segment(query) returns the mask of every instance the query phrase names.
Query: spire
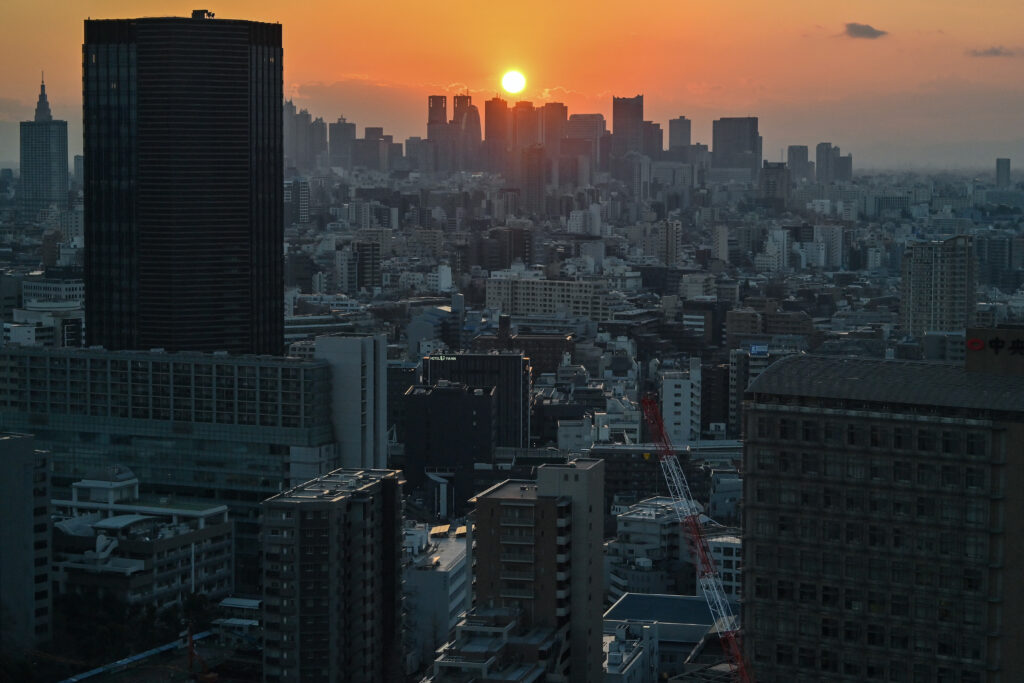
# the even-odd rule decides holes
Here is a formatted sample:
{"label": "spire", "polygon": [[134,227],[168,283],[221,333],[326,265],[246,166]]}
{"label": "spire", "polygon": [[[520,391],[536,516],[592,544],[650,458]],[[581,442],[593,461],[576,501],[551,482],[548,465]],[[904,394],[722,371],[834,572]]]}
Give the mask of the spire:
{"label": "spire", "polygon": [[34,120],[37,122],[52,121],[52,116],[45,90],[45,82],[44,77],[41,80],[41,88],[35,112],[35,116]]}

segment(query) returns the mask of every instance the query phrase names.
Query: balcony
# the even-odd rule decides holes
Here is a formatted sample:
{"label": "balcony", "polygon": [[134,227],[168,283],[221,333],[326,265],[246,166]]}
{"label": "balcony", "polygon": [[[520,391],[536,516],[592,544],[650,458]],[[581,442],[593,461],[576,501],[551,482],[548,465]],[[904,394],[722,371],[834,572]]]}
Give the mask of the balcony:
{"label": "balcony", "polygon": [[500,538],[501,543],[510,544],[518,544],[533,545],[535,540],[533,535],[522,535],[502,534]]}
{"label": "balcony", "polygon": [[503,580],[524,581],[533,581],[535,577],[533,572],[511,571],[502,570],[499,577]]}
{"label": "balcony", "polygon": [[520,553],[500,553],[500,560],[504,562],[527,562],[531,563],[534,562],[535,556],[533,552],[524,552]]}

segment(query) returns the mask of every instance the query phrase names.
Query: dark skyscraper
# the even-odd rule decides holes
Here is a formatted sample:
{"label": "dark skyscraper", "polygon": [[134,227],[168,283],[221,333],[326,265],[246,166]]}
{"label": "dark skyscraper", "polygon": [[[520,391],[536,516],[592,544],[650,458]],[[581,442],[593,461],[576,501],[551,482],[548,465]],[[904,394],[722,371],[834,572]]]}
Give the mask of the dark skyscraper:
{"label": "dark skyscraper", "polygon": [[630,152],[641,152],[643,144],[643,94],[630,98],[613,97],[613,118],[612,122],[613,146],[613,152],[620,156]]}
{"label": "dark skyscraper", "polygon": [[337,122],[328,124],[329,134],[329,162],[331,167],[350,167],[352,162],[352,151],[353,143],[356,137],[356,123],[346,121],[345,117],[339,117]]}
{"label": "dark skyscraper", "polygon": [[46,94],[45,83],[42,83],[33,121],[20,122],[20,180],[18,192],[18,206],[25,215],[33,217],[40,211],[55,205],[59,208],[66,208],[68,195],[67,121],[53,120]]}
{"label": "dark skyscraper", "polygon": [[807,145],[790,145],[787,150],[787,165],[790,171],[791,176],[794,181],[809,180],[812,178],[812,166],[809,160],[809,151]]}
{"label": "dark skyscraper", "polygon": [[281,353],[283,345],[283,287],[282,68],[281,25],[214,18],[202,10],[189,17],[85,21],[83,56],[85,183],[85,264],[88,343],[113,349],[224,350],[235,353]]}
{"label": "dark skyscraper", "polygon": [[758,117],[743,117],[739,118],[724,118],[713,121],[713,134],[712,163],[715,168],[747,168],[751,170],[751,177],[756,179],[762,160],[762,139],[758,133]]}

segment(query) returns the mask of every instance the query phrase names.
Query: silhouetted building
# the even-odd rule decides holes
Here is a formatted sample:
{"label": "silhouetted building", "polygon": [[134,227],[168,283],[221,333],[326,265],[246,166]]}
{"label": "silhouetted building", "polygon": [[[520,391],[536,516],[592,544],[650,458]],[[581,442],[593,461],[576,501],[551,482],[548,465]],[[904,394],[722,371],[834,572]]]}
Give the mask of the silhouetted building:
{"label": "silhouetted building", "polygon": [[89,343],[113,349],[224,350],[235,353],[280,354],[283,349],[283,210],[281,25],[213,18],[198,10],[190,18],[152,18],[85,21],[83,80],[84,101],[86,326]]}
{"label": "silhouetted building", "polygon": [[779,210],[784,208],[788,202],[790,195],[790,171],[785,163],[764,161],[762,169],[758,179],[758,200]]}
{"label": "silhouetted building", "polygon": [[650,121],[644,121],[642,124],[642,153],[654,160],[659,158],[664,149],[664,141],[663,131],[660,124]]}
{"label": "silhouetted building", "polygon": [[4,550],[0,555],[0,653],[21,658],[24,653],[49,640],[51,635],[52,601],[50,576],[52,555],[50,513],[50,484],[48,454],[35,448],[34,438],[30,435],[0,432],[0,452],[4,457],[5,468],[0,489],[0,541]]}
{"label": "silhouetted building", "polygon": [[827,357],[797,356],[774,363],[750,386],[745,421],[743,505],[744,646],[758,681],[831,680],[1011,681],[1024,666],[1024,591],[1018,578],[1024,573],[1024,552],[1015,541],[1024,531],[1022,487],[1024,463],[1016,454],[1024,437],[1024,376],[970,371],[946,364]]}
{"label": "silhouetted building", "polygon": [[349,168],[352,164],[352,148],[356,135],[356,124],[348,121],[343,117],[339,117],[337,122],[329,124],[329,164],[333,167]]}
{"label": "silhouetted building", "polygon": [[1011,184],[1011,160],[1008,158],[996,158],[996,187],[1002,189],[1009,188]]}
{"label": "silhouetted building", "polygon": [[713,122],[712,163],[715,168],[750,169],[752,181],[756,178],[762,162],[762,139],[758,133],[758,117],[743,117],[739,118],[721,118]]}
{"label": "silhouetted building", "polygon": [[497,429],[496,444],[500,446],[527,447],[529,443],[530,426],[531,374],[530,361],[519,352],[468,353],[460,352],[452,354],[437,354],[423,358],[422,373],[423,384],[436,385],[442,380],[461,383],[473,388],[496,388],[497,411],[495,420]]}
{"label": "silhouetted building", "polygon": [[403,662],[401,632],[402,571],[402,521],[400,472],[388,470],[339,469],[272,497],[262,503],[263,681],[347,681],[358,683],[401,680]]}
{"label": "silhouetted building", "polygon": [[19,209],[27,218],[32,219],[40,212],[53,206],[57,209],[67,209],[68,197],[68,170],[67,121],[53,120],[45,89],[45,83],[41,83],[39,96],[33,120],[20,122],[20,176],[17,196]]}
{"label": "silhouetted building", "polygon": [[522,160],[521,165],[522,208],[530,215],[541,217],[546,215],[545,206],[548,162],[545,153],[545,148],[541,145],[533,145],[521,151]]}
{"label": "silhouetted building", "polygon": [[807,145],[790,145],[787,150],[787,164],[793,181],[808,181],[813,180],[814,176],[813,170],[814,166],[809,160],[809,151]]}
{"label": "silhouetted building", "polygon": [[691,122],[686,116],[680,116],[669,121],[669,150],[691,146]]}
{"label": "silhouetted building", "polygon": [[852,180],[852,154],[841,155],[840,148],[828,142],[821,142],[816,147],[816,181],[821,184],[827,184],[835,182],[848,182]]}
{"label": "silhouetted building", "polygon": [[643,94],[631,98],[621,97],[613,97],[613,118],[612,123],[613,145],[613,153],[619,156],[623,156],[629,152],[643,152]]}

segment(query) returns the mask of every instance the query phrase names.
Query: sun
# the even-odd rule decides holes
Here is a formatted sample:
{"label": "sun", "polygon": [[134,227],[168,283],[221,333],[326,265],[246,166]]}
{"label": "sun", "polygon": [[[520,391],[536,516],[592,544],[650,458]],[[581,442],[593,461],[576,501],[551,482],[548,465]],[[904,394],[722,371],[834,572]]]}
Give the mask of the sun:
{"label": "sun", "polygon": [[517,70],[511,70],[504,74],[502,78],[502,86],[509,94],[516,94],[520,92],[525,88],[526,82],[525,76]]}

